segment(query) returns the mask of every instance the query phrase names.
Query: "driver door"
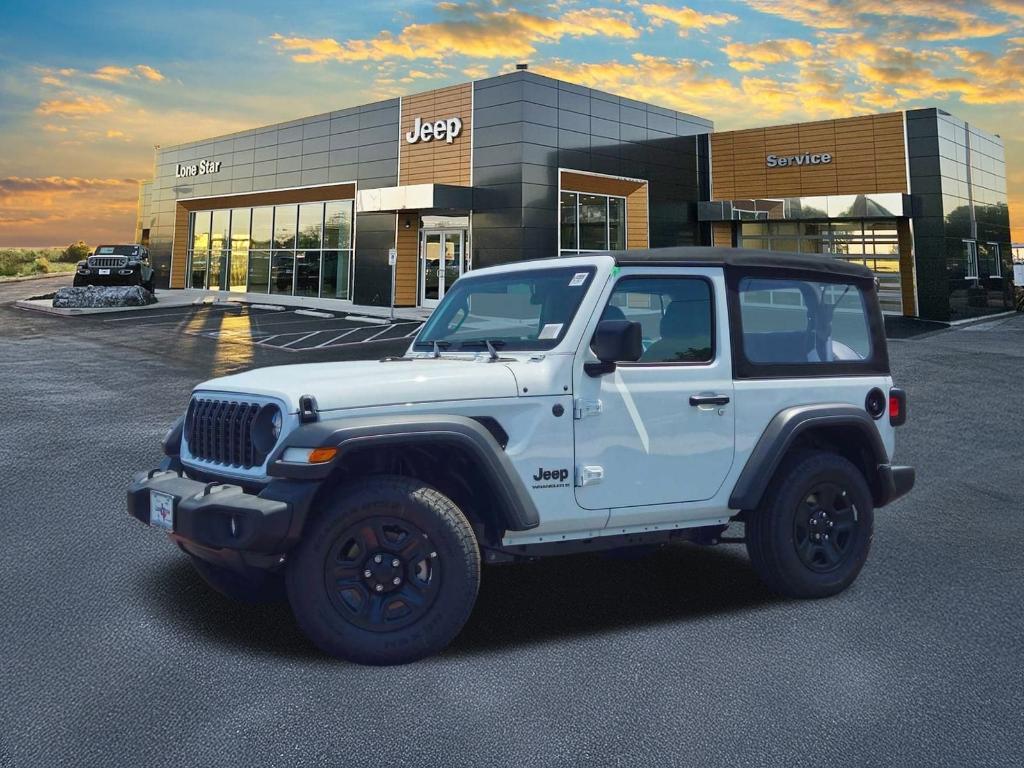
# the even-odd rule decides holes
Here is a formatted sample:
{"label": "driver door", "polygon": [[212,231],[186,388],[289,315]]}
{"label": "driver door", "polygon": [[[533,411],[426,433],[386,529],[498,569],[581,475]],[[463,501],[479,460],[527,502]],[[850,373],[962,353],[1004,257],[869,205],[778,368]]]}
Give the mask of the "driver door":
{"label": "driver door", "polygon": [[589,350],[577,360],[575,442],[577,473],[576,500],[585,509],[611,508],[608,527],[673,521],[679,519],[678,507],[651,509],[651,505],[672,505],[709,499],[717,493],[732,465],[734,449],[733,387],[725,310],[725,285],[721,271],[692,268],[668,268],[653,275],[651,270],[624,270],[612,289],[600,318],[594,318],[586,338],[590,338],[599,319],[625,319],[642,324],[645,353],[637,363],[619,363],[613,372],[592,378],[581,369],[585,358],[594,359]]}

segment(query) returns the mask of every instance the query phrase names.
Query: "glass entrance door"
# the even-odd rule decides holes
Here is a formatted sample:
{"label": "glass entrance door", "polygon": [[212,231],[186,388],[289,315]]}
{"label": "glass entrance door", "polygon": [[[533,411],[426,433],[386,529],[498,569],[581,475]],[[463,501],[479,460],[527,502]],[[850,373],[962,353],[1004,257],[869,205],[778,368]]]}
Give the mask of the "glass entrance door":
{"label": "glass entrance door", "polygon": [[420,305],[427,307],[435,307],[453,282],[461,276],[464,266],[464,232],[460,230],[424,230],[420,246]]}

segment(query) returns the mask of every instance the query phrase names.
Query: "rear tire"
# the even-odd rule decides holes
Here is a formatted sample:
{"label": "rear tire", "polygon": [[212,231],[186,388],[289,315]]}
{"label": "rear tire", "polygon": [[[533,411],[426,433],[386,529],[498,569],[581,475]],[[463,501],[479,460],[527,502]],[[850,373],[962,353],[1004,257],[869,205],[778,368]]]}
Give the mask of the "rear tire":
{"label": "rear tire", "polygon": [[873,534],[873,505],[870,490],[861,471],[844,457],[828,452],[816,451],[797,454],[783,463],[758,509],[749,513],[746,520],[746,546],[754,568],[765,585],[784,596],[796,598],[815,598],[831,596],[844,590],[856,579],[868,556]]}
{"label": "rear tire", "polygon": [[231,599],[250,604],[281,602],[286,598],[283,576],[279,573],[253,570],[250,574],[245,574],[226,568],[218,566],[190,555],[192,565],[206,583],[217,592]]}
{"label": "rear tire", "polygon": [[459,633],[473,609],[480,581],[480,551],[472,527],[457,506],[437,490],[418,480],[394,476],[376,476],[343,487],[308,526],[301,543],[293,550],[286,576],[288,598],[300,628],[323,652],[359,663],[381,665],[407,663],[441,651]]}

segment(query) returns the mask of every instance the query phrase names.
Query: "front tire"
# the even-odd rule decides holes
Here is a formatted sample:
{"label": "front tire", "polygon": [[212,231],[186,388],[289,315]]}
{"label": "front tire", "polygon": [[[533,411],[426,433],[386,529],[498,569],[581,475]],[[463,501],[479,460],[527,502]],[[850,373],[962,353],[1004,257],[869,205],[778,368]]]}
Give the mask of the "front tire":
{"label": "front tire", "polygon": [[758,509],[749,512],[746,521],[746,546],[754,568],[767,587],[785,596],[796,598],[815,598],[831,596],[844,590],[856,579],[868,556],[873,534],[873,505],[870,490],[861,471],[844,457],[828,452],[816,451],[797,454],[782,465]]}
{"label": "front tire", "polygon": [[360,663],[380,665],[406,663],[441,651],[459,633],[473,609],[480,581],[480,552],[472,527],[457,506],[443,494],[421,481],[397,476],[376,476],[342,487],[308,527],[301,543],[294,550],[286,575],[288,598],[300,628],[319,648],[329,654]]}

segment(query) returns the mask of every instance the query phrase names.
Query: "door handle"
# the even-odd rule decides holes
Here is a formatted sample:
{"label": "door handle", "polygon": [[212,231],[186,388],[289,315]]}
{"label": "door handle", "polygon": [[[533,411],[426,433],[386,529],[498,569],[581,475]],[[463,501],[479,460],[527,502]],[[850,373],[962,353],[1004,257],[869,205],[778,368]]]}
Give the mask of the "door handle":
{"label": "door handle", "polygon": [[709,394],[702,394],[698,395],[691,395],[689,398],[689,405],[696,407],[704,405],[714,405],[719,406],[728,404],[730,401],[730,397],[725,395]]}

